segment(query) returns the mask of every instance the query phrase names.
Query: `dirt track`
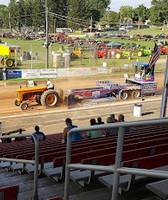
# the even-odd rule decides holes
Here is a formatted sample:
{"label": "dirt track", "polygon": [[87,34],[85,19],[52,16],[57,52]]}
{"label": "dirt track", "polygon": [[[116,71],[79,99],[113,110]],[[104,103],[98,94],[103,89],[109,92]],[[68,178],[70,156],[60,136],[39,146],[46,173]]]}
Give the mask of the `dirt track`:
{"label": "dirt track", "polygon": [[[65,113],[68,109],[67,110],[67,105],[59,105],[58,107],[51,109],[47,109],[39,105],[34,106],[30,109],[25,111],[23,111],[18,107],[14,105],[14,101],[16,97],[16,89],[19,88],[20,84],[16,83],[17,84],[10,86],[12,85],[7,84],[6,86],[1,86],[0,89],[1,93],[0,98],[0,116],[6,118],[6,121],[10,116],[17,115],[31,115],[34,113],[43,113],[47,112],[52,111],[52,112],[60,110],[60,111],[64,110]],[[110,80],[117,83],[124,83],[124,79],[123,77],[119,77],[111,78],[113,77],[110,77],[106,78],[76,78],[62,79],[54,80],[55,86],[63,89],[64,91],[69,88],[69,89],[78,88],[95,87],[96,85],[96,81],[99,80]],[[163,73],[162,74],[156,75],[156,80],[158,83],[158,94],[161,94],[163,85],[164,77]],[[19,121],[14,122],[19,125],[21,125]],[[45,81],[42,83],[38,83],[44,86],[45,82]],[[22,83],[22,87],[26,85],[25,83]]]}

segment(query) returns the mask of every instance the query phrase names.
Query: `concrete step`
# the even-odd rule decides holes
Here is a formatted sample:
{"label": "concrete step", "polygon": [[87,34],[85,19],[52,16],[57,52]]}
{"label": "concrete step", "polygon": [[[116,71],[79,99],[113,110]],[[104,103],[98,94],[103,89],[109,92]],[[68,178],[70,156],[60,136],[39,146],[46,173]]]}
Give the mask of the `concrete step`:
{"label": "concrete step", "polygon": [[23,182],[30,181],[28,180],[33,180],[33,176],[29,175],[30,174],[26,174],[24,175],[19,175],[13,176],[9,178],[8,177],[6,178],[1,178],[0,184],[0,188],[1,187],[9,185],[18,185]]}
{"label": "concrete step", "polygon": [[84,192],[79,194],[73,195],[71,195],[69,199],[72,200],[87,200],[85,199],[90,200],[110,200],[111,198],[111,194],[110,190],[109,190],[105,188],[100,188],[102,189],[92,190],[94,191]]}
{"label": "concrete step", "polygon": [[8,171],[10,172],[3,171],[5,172],[0,172],[0,179],[3,178],[5,178],[19,175],[17,171],[13,172],[15,171]]}
{"label": "concrete step", "polygon": [[[46,200],[46,199],[51,197],[56,196],[59,194],[61,194],[62,196],[63,192],[63,184],[56,184],[51,186],[40,188],[38,190],[39,198],[40,200],[44,199]],[[18,200],[31,200],[29,199],[33,198],[33,190],[28,190],[28,191],[21,193],[19,193],[18,198]]]}
{"label": "concrete step", "polygon": [[[30,180],[25,182],[24,182],[20,184],[19,185],[19,193],[23,193],[29,191],[29,190],[33,190],[34,184],[34,180]],[[38,188],[41,188],[53,185],[56,183],[50,179],[46,177],[42,178],[39,178],[38,181]]]}
{"label": "concrete step", "polygon": [[[49,178],[47,177],[43,178],[41,179],[43,180],[39,180],[38,188],[39,199],[41,200],[45,200],[49,198],[51,198],[57,196],[63,196],[64,190],[64,183],[56,183]],[[31,200],[29,199],[33,198],[33,190],[28,188],[30,188],[30,186],[26,186],[26,188],[24,188],[24,185],[21,185],[21,189],[20,187],[21,192],[19,192],[18,199],[19,200]],[[70,194],[76,194],[84,191],[83,189],[79,187],[75,184],[71,182],[70,181],[69,188],[70,190]],[[26,182],[23,184],[27,185],[30,183]],[[24,192],[21,191],[25,190],[24,191]],[[53,184],[54,182],[54,186]],[[30,190],[27,190],[28,189]]]}

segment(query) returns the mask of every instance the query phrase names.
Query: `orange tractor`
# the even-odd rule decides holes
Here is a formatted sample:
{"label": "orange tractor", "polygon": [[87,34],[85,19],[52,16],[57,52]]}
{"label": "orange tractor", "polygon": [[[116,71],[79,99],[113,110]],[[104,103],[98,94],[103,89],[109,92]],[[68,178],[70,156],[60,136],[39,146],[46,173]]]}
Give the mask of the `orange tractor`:
{"label": "orange tractor", "polygon": [[33,87],[29,87],[21,88],[16,90],[17,92],[17,97],[15,100],[15,104],[16,106],[20,106],[21,109],[24,110],[28,109],[32,104],[34,102],[42,105],[47,108],[52,108],[56,106],[61,99],[63,95],[62,90],[58,88],[56,89],[47,89],[47,87],[45,86],[35,86]]}

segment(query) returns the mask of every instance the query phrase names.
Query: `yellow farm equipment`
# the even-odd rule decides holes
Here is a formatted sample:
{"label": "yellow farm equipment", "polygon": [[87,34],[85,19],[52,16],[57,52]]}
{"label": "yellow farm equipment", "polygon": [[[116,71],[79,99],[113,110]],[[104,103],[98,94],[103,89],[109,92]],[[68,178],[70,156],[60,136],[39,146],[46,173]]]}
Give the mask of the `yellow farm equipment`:
{"label": "yellow farm equipment", "polygon": [[16,90],[17,94],[17,98],[15,100],[15,105],[17,106],[21,106],[19,107],[23,110],[29,109],[27,108],[30,107],[33,102],[40,104],[47,108],[51,108],[56,106],[57,105],[59,100],[60,100],[62,96],[61,89],[57,88],[58,89],[47,89],[47,87],[45,86],[33,86],[35,87],[20,88]]}
{"label": "yellow farm equipment", "polygon": [[12,45],[5,43],[4,44],[0,44],[0,62],[3,66],[4,65],[8,67],[11,67],[15,65],[21,64],[20,57],[19,59],[20,55],[20,47],[18,46]]}

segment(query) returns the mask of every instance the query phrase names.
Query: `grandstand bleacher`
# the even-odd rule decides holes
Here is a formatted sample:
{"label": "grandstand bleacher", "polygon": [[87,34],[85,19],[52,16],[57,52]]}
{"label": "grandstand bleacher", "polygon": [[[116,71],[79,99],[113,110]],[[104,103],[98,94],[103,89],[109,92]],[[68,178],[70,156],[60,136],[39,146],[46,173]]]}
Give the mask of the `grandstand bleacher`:
{"label": "grandstand bleacher", "polygon": [[[168,123],[162,123],[162,124],[138,126],[134,126],[130,128],[130,132],[125,134],[122,158],[122,167],[132,168],[155,169],[160,168],[158,169],[168,170],[159,167],[168,166],[168,155],[167,151],[168,147]],[[66,144],[61,144],[61,133],[59,134],[47,135],[47,140],[39,142],[39,168],[38,191],[40,199],[61,200],[64,190],[64,182],[66,167]],[[111,192],[106,187],[112,189],[113,185],[113,173],[102,171],[83,170],[77,169],[70,169],[70,180],[71,198],[73,200],[94,199],[109,200]],[[115,163],[117,144],[117,135],[92,139],[87,139],[78,142],[72,143],[71,154],[71,163],[92,164],[96,165],[113,166]],[[19,162],[1,161],[0,166],[0,177],[3,178],[0,185],[1,189],[10,187],[17,186],[18,199],[24,200],[25,199],[33,198],[33,183],[34,165]],[[32,160],[36,159],[35,158],[34,144],[29,139],[21,141],[13,141],[10,143],[0,143],[0,155],[3,159],[10,158]],[[120,186],[125,189],[131,191],[131,187],[127,187],[134,180],[142,181],[146,180],[146,176],[141,176],[125,175],[121,176]],[[143,195],[137,195],[135,199],[139,200],[143,199]],[[125,199],[124,195],[120,194],[119,199]],[[147,195],[149,196],[154,196],[153,191]],[[95,194],[91,191],[97,191]],[[89,195],[89,198],[85,196]]]}

